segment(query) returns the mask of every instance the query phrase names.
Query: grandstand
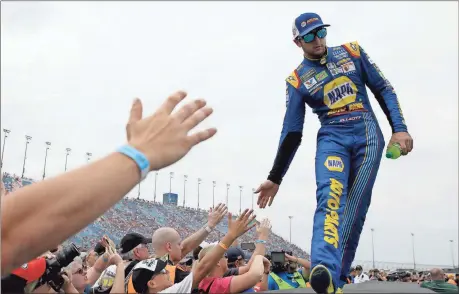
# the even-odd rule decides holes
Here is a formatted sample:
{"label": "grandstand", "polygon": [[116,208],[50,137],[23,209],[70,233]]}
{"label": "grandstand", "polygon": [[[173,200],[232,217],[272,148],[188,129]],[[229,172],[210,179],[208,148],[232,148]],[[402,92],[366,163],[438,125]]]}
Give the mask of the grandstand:
{"label": "grandstand", "polygon": [[[95,245],[102,235],[106,234],[117,244],[127,232],[134,231],[149,236],[158,228],[168,226],[175,228],[183,238],[187,237],[203,226],[207,221],[207,211],[198,209],[171,205],[164,205],[161,203],[138,199],[124,198],[102,216],[75,235],[68,240],[85,249]],[[271,241],[268,246],[268,251],[291,251],[296,256],[309,259],[309,254],[297,246],[288,242],[278,235],[272,233],[270,237]],[[31,184],[33,181],[29,179],[21,179],[17,176],[6,173],[4,173],[3,180],[7,192],[10,192],[25,185]],[[206,242],[217,242],[227,231],[227,221],[225,218],[209,236]],[[253,242],[256,238],[256,232],[254,228],[242,237],[238,242]]]}

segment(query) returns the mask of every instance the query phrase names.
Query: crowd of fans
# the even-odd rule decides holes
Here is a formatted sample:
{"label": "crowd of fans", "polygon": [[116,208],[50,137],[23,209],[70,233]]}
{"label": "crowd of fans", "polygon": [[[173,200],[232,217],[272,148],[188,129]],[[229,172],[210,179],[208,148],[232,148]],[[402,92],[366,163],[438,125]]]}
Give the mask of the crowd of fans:
{"label": "crowd of fans", "polygon": [[[162,205],[161,203],[139,199],[124,198],[94,222],[68,240],[74,243],[80,248],[85,250],[95,245],[103,234],[107,234],[115,243],[119,242],[126,232],[134,231],[147,235],[158,228],[166,226],[171,227],[176,229],[182,238],[188,236],[200,228],[207,218],[207,211],[193,208],[168,205]],[[273,242],[267,245],[268,251],[279,251],[284,250],[292,252],[298,257],[308,258],[308,254],[297,246],[289,242],[276,234],[272,233],[270,238]],[[7,193],[25,185],[31,184],[33,180],[29,179],[21,181],[20,177],[4,172],[3,179]],[[209,235],[206,241],[212,243],[220,239],[227,231],[227,223],[224,219],[221,224]],[[250,231],[239,239],[240,242],[252,242],[255,238],[254,231]]]}
{"label": "crowd of fans", "polygon": [[[63,266],[63,284],[56,290],[74,293],[117,293],[121,290],[126,293],[140,293],[132,279],[137,263],[143,260],[152,261],[151,256],[157,256],[157,245],[153,244],[155,236],[151,239],[144,237],[167,228],[174,228],[179,240],[184,240],[198,231],[209,219],[209,212],[205,210],[171,205],[140,199],[124,198],[95,221],[63,243],[52,252],[47,252],[43,255],[46,260],[55,260],[60,252],[68,252],[74,243],[79,253],[67,266]],[[226,253],[227,266],[212,268],[210,276],[205,277],[197,286],[196,291],[207,293],[235,293],[308,287],[309,255],[297,246],[288,242],[269,230],[270,226],[265,224],[265,237],[260,237],[260,230],[253,229],[249,230],[235,241]],[[409,283],[416,283],[423,287],[442,293],[454,293],[458,291],[459,275],[446,274],[440,269],[433,269],[427,272],[417,272],[401,271],[389,272],[384,270],[372,269],[365,272],[360,265],[351,269],[347,282],[356,284],[371,281],[395,281]],[[210,252],[229,231],[229,219],[223,217],[198,247],[176,260],[176,274],[180,269],[182,278],[173,278],[177,285],[193,270],[206,253]],[[31,293],[54,292],[53,287],[45,280],[50,278],[43,274],[35,280],[23,279],[19,284],[17,280],[5,279],[2,287],[6,290],[17,290],[18,286]],[[33,179],[22,179],[18,176],[4,172],[2,178],[6,195],[19,188],[33,183]],[[269,274],[263,283],[263,277],[250,270],[255,261]],[[284,254],[283,266],[272,261],[271,252]],[[119,275],[122,281],[116,282],[118,276],[117,267],[123,268]],[[260,239],[268,242],[255,244]],[[263,226],[257,221],[258,227]],[[141,290],[148,291],[148,287]]]}
{"label": "crowd of fans", "polygon": [[[140,99],[134,99],[126,129],[128,143],[109,155],[87,165],[50,179],[34,183],[8,174],[2,180],[2,259],[2,293],[220,293],[238,293],[307,288],[311,265],[305,252],[272,233],[270,221],[266,219],[257,221],[253,210],[245,209],[239,216],[233,216],[223,203],[206,211],[160,204],[137,199],[123,199],[125,195],[153,170],[159,170],[180,160],[195,146],[213,136],[217,130],[212,128],[189,135],[190,131],[212,113],[204,100],[194,100],[173,112],[177,105],[186,97],[186,93],[180,91],[171,95],[153,115],[144,118]],[[421,286],[439,292],[457,291],[458,287],[445,278],[441,269],[432,269],[429,274],[417,279]],[[373,279],[389,281],[389,276],[373,270],[367,278],[361,267],[357,267],[354,275],[347,277],[349,283],[369,282]],[[398,276],[397,280],[408,281],[407,276]]]}
{"label": "crowd of fans", "polygon": [[372,269],[367,272],[364,272],[362,266],[357,266],[351,269],[348,279],[349,283],[361,283],[369,281],[392,282],[417,283],[422,287],[430,289],[436,292],[443,293],[457,293],[459,290],[459,274],[445,273],[442,269],[434,268],[428,271],[393,271],[389,272],[377,269]]}

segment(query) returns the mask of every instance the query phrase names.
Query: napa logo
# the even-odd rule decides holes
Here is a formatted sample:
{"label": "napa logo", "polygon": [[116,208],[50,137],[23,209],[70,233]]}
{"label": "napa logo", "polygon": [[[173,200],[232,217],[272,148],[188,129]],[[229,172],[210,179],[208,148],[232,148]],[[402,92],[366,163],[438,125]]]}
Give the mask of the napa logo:
{"label": "napa logo", "polygon": [[328,156],[324,164],[327,168],[330,171],[343,172],[344,168],[344,164],[341,158],[337,156]]}
{"label": "napa logo", "polygon": [[356,85],[346,76],[341,76],[326,84],[324,88],[324,104],[328,106],[331,109],[336,109],[347,105],[356,101],[357,89]]}

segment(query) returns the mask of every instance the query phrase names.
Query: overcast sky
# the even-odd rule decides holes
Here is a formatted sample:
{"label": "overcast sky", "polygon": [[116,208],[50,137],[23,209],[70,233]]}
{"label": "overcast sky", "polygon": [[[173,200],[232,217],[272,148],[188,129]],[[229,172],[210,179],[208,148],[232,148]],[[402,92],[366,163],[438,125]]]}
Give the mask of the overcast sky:
{"label": "overcast sky", "polygon": [[[239,211],[239,185],[243,186],[243,207],[251,207],[251,190],[266,178],[275,156],[285,109],[285,78],[302,60],[301,53],[291,40],[291,24],[296,16],[307,11],[318,12],[330,26],[327,38],[329,46],[357,40],[379,66],[397,91],[409,130],[414,139],[414,150],[410,156],[394,161],[383,158],[356,259],[372,260],[370,227],[375,229],[375,259],[383,261],[412,262],[411,231],[415,234],[416,263],[452,265],[449,240],[454,239],[455,265],[458,263],[458,2],[440,3],[356,2],[352,4],[328,2],[94,2],[2,3],[1,13],[1,126],[12,131],[6,142],[3,170],[21,175],[26,133],[33,137],[27,156],[26,176],[41,180],[46,141],[52,142],[47,165],[47,176],[59,174],[64,168],[66,146],[73,149],[67,166],[74,168],[86,163],[85,152],[92,152],[95,161],[125,142],[125,124],[132,99],[139,96],[143,101],[145,113],[151,113],[173,90],[186,89],[191,97],[204,97],[216,111],[203,127],[216,126],[219,131],[213,139],[192,151],[184,160],[160,172],[157,184],[158,195],[169,191],[169,171],[175,171],[171,189],[179,194],[179,204],[183,198],[183,175],[188,174],[187,204],[197,206],[197,178],[202,177],[200,204],[206,207],[212,205],[212,180],[217,181],[216,201],[225,201],[226,183],[230,183],[230,210]],[[320,123],[308,108],[303,141],[272,207],[257,213],[272,219],[274,231],[288,239],[288,215],[293,215],[293,241],[309,252],[316,190],[314,173],[315,139]],[[389,124],[373,97],[372,102],[387,142],[391,136]],[[141,198],[153,199],[154,173],[141,186]],[[129,196],[138,195],[136,187]]]}

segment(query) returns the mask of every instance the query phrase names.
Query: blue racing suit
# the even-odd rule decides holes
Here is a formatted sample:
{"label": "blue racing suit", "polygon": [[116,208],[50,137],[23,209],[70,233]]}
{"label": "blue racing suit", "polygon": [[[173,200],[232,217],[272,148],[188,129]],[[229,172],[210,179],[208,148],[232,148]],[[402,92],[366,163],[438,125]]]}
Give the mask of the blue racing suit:
{"label": "blue racing suit", "polygon": [[327,48],[327,54],[319,60],[304,59],[286,80],[286,112],[277,155],[268,179],[275,183],[280,184],[301,142],[306,103],[318,115],[321,125],[317,138],[317,148],[315,161],[317,206],[314,217],[311,257],[312,267],[321,264],[327,267],[331,272],[335,288],[344,286],[350,267],[355,255],[359,240],[371,199],[372,190],[378,171],[385,143],[383,136],[369,101],[366,86],[370,88],[388,119],[393,132],[408,132],[394,89],[377,66],[357,42],[352,42],[340,46]]}

